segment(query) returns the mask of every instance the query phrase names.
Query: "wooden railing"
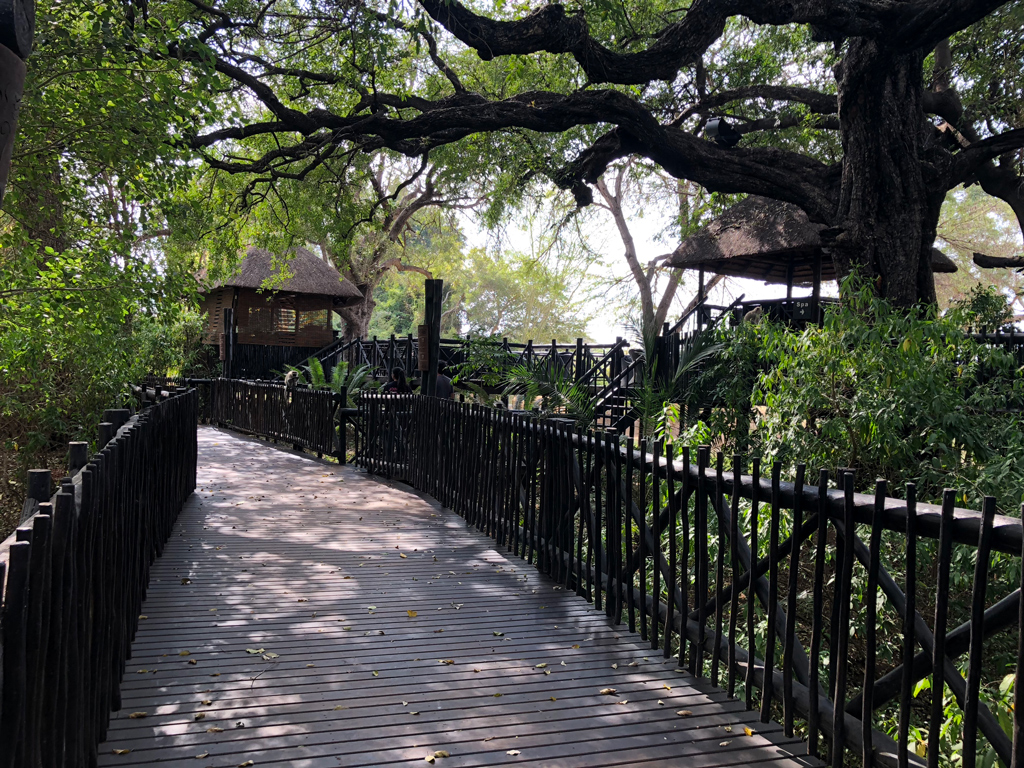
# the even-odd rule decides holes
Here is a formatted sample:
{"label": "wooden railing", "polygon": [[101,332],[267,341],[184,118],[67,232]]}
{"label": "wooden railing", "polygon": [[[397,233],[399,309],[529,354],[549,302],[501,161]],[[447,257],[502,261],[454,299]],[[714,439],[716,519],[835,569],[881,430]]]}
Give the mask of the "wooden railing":
{"label": "wooden railing", "polygon": [[[499,347],[507,354],[509,365],[523,365],[529,368],[541,365],[556,365],[568,380],[592,379],[595,386],[603,386],[613,372],[609,364],[627,343],[621,340],[613,344],[590,344],[578,338],[574,343],[540,342],[513,343],[504,338]],[[419,344],[417,339],[410,335],[403,337],[360,339],[347,342],[338,341],[314,355],[327,370],[342,362],[347,362],[354,367],[368,364],[378,378],[387,378],[389,371],[399,366],[409,373],[414,371],[418,360]],[[450,370],[467,362],[468,339],[444,338],[440,341],[439,362]],[[482,379],[470,373],[469,378],[476,383],[482,383]]]}
{"label": "wooden railing", "polygon": [[[824,470],[809,484],[800,465],[794,483],[781,482],[777,463],[762,479],[760,461],[751,460],[751,474],[733,474],[705,446],[694,451],[581,431],[566,423],[533,420],[524,415],[414,396],[363,396],[360,407],[366,431],[356,461],[371,472],[401,479],[441,501],[506,548],[589,600],[616,624],[625,622],[665,656],[738,697],[763,720],[780,719],[787,734],[806,733],[809,753],[825,757],[833,765],[945,765],[954,755],[964,768],[995,763],[1024,768],[1024,695],[1020,660],[1024,656],[1021,552],[1024,541],[1020,519],[997,515],[991,498],[980,512],[954,508],[955,492],[947,492],[940,507],[916,502],[912,485],[905,501],[888,497],[881,481],[873,497],[853,492],[853,474],[841,471],[839,488],[832,487]],[[970,595],[969,618],[950,630],[951,565],[973,559],[973,578],[957,589]],[[993,711],[980,695],[1007,672],[1014,682],[1015,706]],[[1000,554],[1003,595],[991,594],[992,552]],[[962,733],[952,745],[943,731],[945,720],[962,722]],[[918,682],[927,681],[935,695],[913,696]],[[883,664],[875,648],[884,646],[893,657]],[[957,663],[966,656],[966,676]],[[733,456],[734,468],[747,464]]]}
{"label": "wooden railing", "polygon": [[315,453],[320,457],[327,455],[337,458],[340,463],[345,463],[345,417],[352,414],[350,409],[342,408],[342,396],[328,390],[311,388],[301,385],[290,387],[278,383],[220,379],[202,381],[200,389],[209,392],[211,422],[245,433],[282,441]]}
{"label": "wooden railing", "polygon": [[0,767],[51,766],[77,768],[96,764],[96,746],[104,739],[110,711],[120,709],[119,685],[135,631],[152,561],[160,553],[184,501],[195,490],[197,449],[196,434],[197,397],[194,390],[173,396],[128,419],[126,410],[107,412],[116,421],[100,424],[99,450],[89,458],[85,443],[72,444],[69,474],[51,498],[48,473],[37,473],[30,484],[40,498],[29,500],[30,515],[10,538],[0,544],[0,582],[3,599],[0,630]]}

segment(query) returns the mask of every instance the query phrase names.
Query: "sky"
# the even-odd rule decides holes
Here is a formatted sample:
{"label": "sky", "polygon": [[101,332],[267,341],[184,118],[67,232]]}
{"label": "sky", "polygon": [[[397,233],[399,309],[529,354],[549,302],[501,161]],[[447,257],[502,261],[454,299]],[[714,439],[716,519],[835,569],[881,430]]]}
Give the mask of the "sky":
{"label": "sky", "polygon": [[[628,284],[634,294],[638,293],[623,255],[624,249],[610,213],[601,212],[588,222],[587,233],[590,247],[601,255],[603,266],[594,269],[593,275],[607,287],[596,291],[587,306],[592,317],[586,329],[590,339],[597,343],[609,343],[619,337],[629,338],[630,334],[622,327],[627,318],[622,316],[621,302],[609,298],[619,290],[614,285]],[[664,210],[630,211],[629,225],[642,263],[674,249],[678,244],[662,237],[671,215],[667,204]],[[745,301],[785,297],[785,286],[728,277],[711,290],[709,300],[712,305],[727,306],[742,295]],[[687,270],[679,287],[676,299],[669,314],[669,323],[678,320],[684,307],[695,297],[698,289],[698,272]],[[530,244],[531,232],[527,226],[512,224],[503,231],[502,246],[527,253],[538,251]],[[469,247],[491,248],[495,246],[495,235],[481,229],[473,219],[463,217],[462,225]],[[794,296],[810,295],[810,288],[794,287]],[[830,295],[835,292],[822,285],[823,295]]]}

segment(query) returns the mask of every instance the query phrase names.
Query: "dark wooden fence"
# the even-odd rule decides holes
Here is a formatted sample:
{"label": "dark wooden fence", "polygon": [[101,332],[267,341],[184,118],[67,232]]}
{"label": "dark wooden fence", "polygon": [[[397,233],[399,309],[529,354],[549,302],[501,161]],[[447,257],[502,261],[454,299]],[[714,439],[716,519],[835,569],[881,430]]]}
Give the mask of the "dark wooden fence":
{"label": "dark wooden fence", "polygon": [[[557,367],[568,381],[580,381],[594,388],[604,387],[620,370],[628,343],[620,339],[614,344],[591,344],[580,338],[573,343],[541,342],[512,343],[504,338],[499,345],[500,351],[504,352],[509,366],[522,365],[531,368],[542,365]],[[394,367],[401,367],[408,373],[415,371],[419,352],[419,341],[412,336],[398,337],[393,335],[388,339],[360,339],[348,342],[340,340],[320,351],[315,355],[328,371],[341,362],[346,362],[355,367],[368,364],[378,378],[387,378]],[[467,364],[469,340],[456,338],[442,338],[439,347],[439,362],[450,369]],[[464,376],[475,383],[483,384],[484,380],[469,370]]]}
{"label": "dark wooden fence", "polygon": [[321,457],[325,454],[335,456],[344,464],[344,429],[338,430],[338,418],[342,397],[328,390],[314,389],[303,386],[286,387],[278,383],[220,379],[202,381],[202,389],[208,390],[211,404],[210,418],[212,422],[246,433],[283,441],[316,453]]}
{"label": "dark wooden fence", "polygon": [[[827,758],[832,765],[941,765],[954,753],[966,768],[982,763],[1024,768],[1024,695],[1020,660],[1024,656],[1021,552],[1024,541],[1020,519],[996,515],[992,498],[980,512],[955,508],[951,490],[940,507],[916,502],[912,485],[905,501],[888,497],[882,482],[873,497],[853,492],[853,474],[840,472],[836,489],[825,470],[812,479],[798,466],[795,483],[780,482],[780,467],[751,462],[751,475],[725,471],[723,457],[703,447],[693,451],[576,430],[572,424],[534,420],[519,414],[427,398],[364,395],[360,408],[366,431],[356,460],[371,472],[401,479],[441,501],[506,548],[589,600],[615,623],[627,622],[667,658],[739,696],[766,721],[777,717],[788,733],[806,732],[809,752]],[[1003,670],[1014,676],[1016,708],[990,709],[980,694],[990,691],[994,649],[1009,656]],[[951,563],[974,560],[973,577],[957,589],[970,595],[970,614],[960,626],[950,627]],[[950,691],[955,718],[962,718],[962,736],[953,744],[939,732],[946,717],[943,695],[913,697],[918,681],[930,681],[933,692]],[[1013,582],[1000,597],[988,589],[994,553]],[[882,646],[896,650],[884,664],[877,655]],[[919,745],[927,747],[927,761],[918,756]],[[966,676],[957,666],[966,658]],[[748,466],[734,456],[732,466]]]}
{"label": "dark wooden fence", "polygon": [[127,411],[107,412],[116,421],[100,424],[99,451],[88,458],[85,443],[72,444],[70,473],[54,496],[49,496],[49,473],[45,473],[45,502],[31,501],[31,514],[11,537],[0,545],[0,585],[4,586],[0,631],[0,768],[95,766],[97,744],[104,739],[110,711],[120,709],[119,687],[147,585],[150,564],[161,551],[184,500],[195,490],[197,449],[196,434],[197,392],[187,390],[128,418]]}

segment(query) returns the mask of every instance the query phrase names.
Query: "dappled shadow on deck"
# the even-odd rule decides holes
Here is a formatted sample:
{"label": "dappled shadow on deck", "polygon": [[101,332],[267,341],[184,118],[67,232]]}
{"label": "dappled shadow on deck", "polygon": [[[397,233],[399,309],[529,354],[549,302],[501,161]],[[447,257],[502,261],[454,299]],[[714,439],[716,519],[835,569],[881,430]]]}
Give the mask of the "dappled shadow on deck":
{"label": "dappled shadow on deck", "polygon": [[100,765],[241,766],[374,766],[421,762],[436,752],[438,766],[557,766],[809,764],[803,743],[784,737],[777,725],[763,725],[739,703],[675,667],[630,634],[520,560],[509,559],[454,514],[406,488],[224,431],[201,427],[199,489],[187,504],[153,575],[122,688],[125,701],[100,749]]}

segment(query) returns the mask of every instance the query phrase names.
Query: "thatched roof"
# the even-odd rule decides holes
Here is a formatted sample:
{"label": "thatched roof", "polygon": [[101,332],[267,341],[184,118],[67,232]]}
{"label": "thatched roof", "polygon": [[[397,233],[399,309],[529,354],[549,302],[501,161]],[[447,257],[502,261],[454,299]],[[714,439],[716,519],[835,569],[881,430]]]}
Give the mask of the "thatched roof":
{"label": "thatched roof", "polygon": [[[786,283],[789,264],[793,262],[794,282],[798,284],[812,283],[815,259],[822,253],[819,234],[826,226],[811,222],[803,210],[792,204],[750,195],[682,243],[667,262],[667,266],[694,269],[703,267],[708,271],[720,274],[762,280],[773,283]],[[957,267],[947,256],[932,248],[932,267],[935,272],[957,272]],[[823,281],[837,279],[832,259],[822,258],[821,277]]]}
{"label": "thatched roof", "polygon": [[[273,290],[284,293],[308,294],[332,297],[336,305],[341,306],[357,302],[363,298],[361,292],[335,269],[306,248],[296,247],[292,258],[287,262],[287,271],[292,275]],[[217,283],[211,288],[232,287],[260,289],[266,281],[280,272],[272,268],[273,255],[267,250],[250,247],[237,275]]]}

